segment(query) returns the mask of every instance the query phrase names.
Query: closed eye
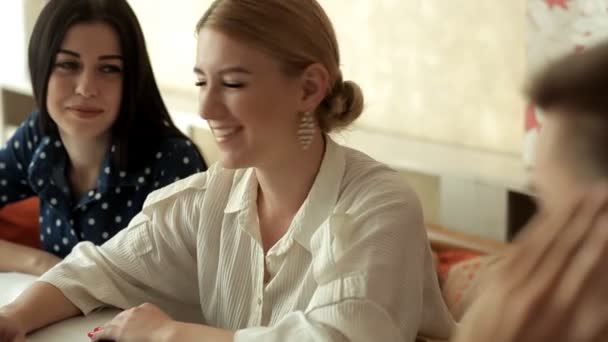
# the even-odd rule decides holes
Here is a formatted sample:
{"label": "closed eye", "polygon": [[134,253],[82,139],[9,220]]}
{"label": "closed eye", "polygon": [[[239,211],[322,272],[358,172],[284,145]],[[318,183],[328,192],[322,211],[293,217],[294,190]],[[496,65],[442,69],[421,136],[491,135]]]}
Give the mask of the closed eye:
{"label": "closed eye", "polygon": [[230,88],[241,88],[245,87],[245,84],[243,83],[236,83],[224,82],[224,86]]}

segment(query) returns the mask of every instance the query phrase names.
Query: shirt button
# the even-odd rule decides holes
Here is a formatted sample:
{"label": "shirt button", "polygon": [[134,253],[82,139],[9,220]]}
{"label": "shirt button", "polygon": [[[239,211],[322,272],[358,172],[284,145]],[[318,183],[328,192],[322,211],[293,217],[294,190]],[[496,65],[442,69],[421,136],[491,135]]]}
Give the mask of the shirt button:
{"label": "shirt button", "polygon": [[257,301],[257,303],[260,307],[262,304],[262,299],[260,296]]}

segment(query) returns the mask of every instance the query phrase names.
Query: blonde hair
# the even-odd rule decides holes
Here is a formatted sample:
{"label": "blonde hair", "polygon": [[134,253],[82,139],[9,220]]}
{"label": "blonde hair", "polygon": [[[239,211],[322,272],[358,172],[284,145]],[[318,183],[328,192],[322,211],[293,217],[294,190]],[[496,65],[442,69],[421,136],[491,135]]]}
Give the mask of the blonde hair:
{"label": "blonde hair", "polygon": [[259,48],[280,61],[287,75],[297,75],[314,62],[324,65],[329,74],[329,91],[315,112],[321,131],[328,132],[347,127],[360,116],[363,109],[364,99],[360,87],[352,81],[343,81],[340,65],[339,48],[334,30],[328,17],[316,0],[215,0],[197,24],[196,28],[197,32],[206,27],[215,29]]}

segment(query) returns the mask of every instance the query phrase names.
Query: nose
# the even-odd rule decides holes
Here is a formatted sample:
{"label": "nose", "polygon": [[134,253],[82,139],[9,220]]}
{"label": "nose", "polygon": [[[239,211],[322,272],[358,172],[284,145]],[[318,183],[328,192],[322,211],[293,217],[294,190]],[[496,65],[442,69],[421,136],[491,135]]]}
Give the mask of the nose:
{"label": "nose", "polygon": [[214,86],[207,85],[206,87],[202,87],[199,92],[199,114],[203,119],[208,120],[212,120],[220,118],[222,115],[222,109],[223,107],[221,95]]}
{"label": "nose", "polygon": [[98,86],[95,72],[92,70],[83,70],[79,76],[77,80],[76,93],[86,98],[90,98],[95,97],[99,95],[99,86]]}

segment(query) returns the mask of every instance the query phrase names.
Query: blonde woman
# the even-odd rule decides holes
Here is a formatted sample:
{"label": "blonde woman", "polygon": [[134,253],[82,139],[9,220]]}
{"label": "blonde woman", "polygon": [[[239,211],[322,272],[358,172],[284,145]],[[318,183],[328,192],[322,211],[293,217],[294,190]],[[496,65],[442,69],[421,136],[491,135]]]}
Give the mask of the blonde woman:
{"label": "blonde woman", "polygon": [[109,305],[126,310],[92,334],[92,340],[152,341],[413,341],[419,333],[447,339],[453,323],[442,301],[423,224],[422,212],[417,198],[399,174],[360,152],[336,144],[327,133],[349,126],[362,112],[363,96],[357,84],[342,80],[338,47],[332,25],[316,0],[215,0],[198,24],[198,50],[194,69],[200,97],[200,113],[208,122],[221,151],[221,161],[204,172],[150,194],[143,208],[126,229],[101,247],[82,242],[64,262],[54,268],[12,303],[0,310],[5,317],[0,329],[18,336],[47,324]]}

